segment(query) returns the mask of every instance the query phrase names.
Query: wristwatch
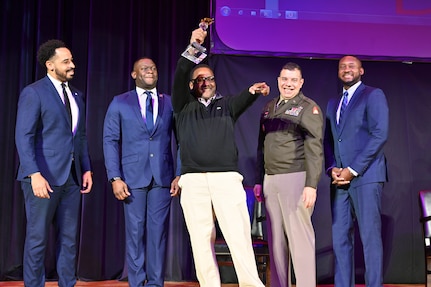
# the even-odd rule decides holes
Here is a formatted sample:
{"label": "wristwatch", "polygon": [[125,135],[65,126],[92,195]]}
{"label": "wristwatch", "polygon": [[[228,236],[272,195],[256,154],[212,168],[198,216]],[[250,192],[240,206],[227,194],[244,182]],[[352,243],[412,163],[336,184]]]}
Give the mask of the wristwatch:
{"label": "wristwatch", "polygon": [[123,178],[119,177],[114,177],[110,179],[109,182],[112,183],[117,180],[121,180]]}

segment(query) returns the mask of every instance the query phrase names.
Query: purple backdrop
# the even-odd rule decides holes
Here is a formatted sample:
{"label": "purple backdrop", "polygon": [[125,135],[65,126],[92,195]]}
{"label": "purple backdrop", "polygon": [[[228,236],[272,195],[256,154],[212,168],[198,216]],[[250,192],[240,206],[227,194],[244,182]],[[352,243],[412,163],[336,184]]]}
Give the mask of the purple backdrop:
{"label": "purple backdrop", "polygon": [[215,40],[213,52],[218,53],[237,53],[231,50],[241,51],[246,54],[253,53],[269,54],[273,53],[314,57],[334,57],[334,55],[353,54],[369,58],[392,59],[431,59],[431,37],[427,37],[431,28],[431,4],[428,0],[408,1],[404,0],[382,1],[368,0],[356,2],[337,0],[326,1],[314,0],[309,1],[287,0],[217,0],[214,11],[215,22],[212,28],[218,35],[220,41]]}

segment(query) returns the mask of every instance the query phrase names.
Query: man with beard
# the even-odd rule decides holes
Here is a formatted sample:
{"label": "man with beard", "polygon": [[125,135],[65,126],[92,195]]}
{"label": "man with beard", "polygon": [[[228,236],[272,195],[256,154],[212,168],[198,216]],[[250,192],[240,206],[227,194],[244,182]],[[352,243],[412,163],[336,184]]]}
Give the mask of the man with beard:
{"label": "man with beard", "polygon": [[[215,230],[215,216],[231,253],[240,286],[264,287],[258,276],[254,253],[252,247],[250,219],[246,203],[246,194],[242,183],[243,177],[238,171],[238,158],[237,149],[234,137],[234,125],[239,116],[261,95],[269,95],[269,86],[262,82],[256,83],[245,89],[237,96],[225,97],[216,92],[216,82],[213,71],[208,65],[202,64],[196,65],[185,58],[180,58],[177,64],[174,81],[172,101],[175,114],[180,147],[181,165],[181,176],[179,183],[181,190],[181,203],[186,223],[190,236],[197,277],[201,287],[221,287],[219,271],[214,250]],[[192,32],[190,43],[198,42],[202,44],[207,34],[203,29],[199,28]]]}
{"label": "man with beard", "polygon": [[173,121],[173,111],[170,96],[157,91],[158,71],[156,65],[151,59],[144,57],[135,61],[131,75],[137,88],[114,97],[105,116],[103,141],[105,164],[109,181],[111,182],[113,192],[116,198],[123,202],[126,232],[126,256],[129,286],[133,287],[142,286],[163,286],[169,222],[171,199],[179,193],[178,182],[179,177],[174,177],[174,166],[172,148],[174,122]]}
{"label": "man with beard", "polygon": [[365,262],[365,278],[366,286],[370,287],[383,286],[383,252],[381,234],[381,196],[384,184],[387,180],[386,160],[382,149],[388,138],[389,114],[386,98],[382,90],[377,88],[364,85],[361,80],[364,71],[361,61],[355,56],[345,56],[339,61],[338,76],[343,84],[343,91],[341,99],[333,99],[328,103],[326,117],[326,129],[324,141],[326,170],[331,179],[331,199],[333,248],[335,256],[335,286],[354,287],[355,274],[353,256],[354,220],[358,222],[360,238],[362,242]]}
{"label": "man with beard", "polygon": [[76,279],[75,273],[77,245],[76,241],[80,216],[81,193],[89,193],[92,187],[92,177],[86,136],[84,99],[81,92],[69,85],[69,81],[73,79],[75,66],[71,52],[61,40],[49,40],[40,46],[37,56],[39,62],[47,71],[47,76],[24,88],[20,95],[18,104],[15,139],[20,162],[17,178],[21,183],[24,195],[27,221],[26,236],[24,250],[23,274],[25,286],[43,287],[45,283],[44,260],[50,226],[54,221],[57,232],[57,273],[59,277],[58,286],[74,286]]}

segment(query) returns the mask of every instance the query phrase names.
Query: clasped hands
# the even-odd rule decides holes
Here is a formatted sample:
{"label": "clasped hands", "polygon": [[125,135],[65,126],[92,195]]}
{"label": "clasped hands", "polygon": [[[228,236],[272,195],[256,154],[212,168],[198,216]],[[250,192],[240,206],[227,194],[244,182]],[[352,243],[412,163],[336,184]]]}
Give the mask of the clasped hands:
{"label": "clasped hands", "polygon": [[354,176],[350,171],[348,168],[341,168],[335,167],[331,169],[332,184],[339,186],[350,184],[351,180],[355,177]]}

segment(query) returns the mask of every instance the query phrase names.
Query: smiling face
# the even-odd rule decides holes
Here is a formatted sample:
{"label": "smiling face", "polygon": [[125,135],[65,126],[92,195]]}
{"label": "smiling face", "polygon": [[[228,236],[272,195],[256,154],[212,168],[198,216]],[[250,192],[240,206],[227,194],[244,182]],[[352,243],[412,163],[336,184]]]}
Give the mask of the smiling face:
{"label": "smiling face", "polygon": [[210,68],[206,67],[200,67],[195,70],[192,75],[192,80],[190,80],[189,86],[193,93],[197,98],[201,97],[204,99],[208,99],[214,96],[216,89],[216,84],[213,72]]}
{"label": "smiling face", "polygon": [[73,62],[73,58],[70,50],[64,47],[55,49],[55,54],[45,63],[48,73],[54,78],[62,82],[66,82],[73,79],[75,66]]}
{"label": "smiling face", "polygon": [[151,59],[147,58],[142,58],[135,62],[133,70],[131,74],[132,77],[135,81],[136,86],[146,90],[150,90],[156,87],[158,76],[157,68],[155,64]]}
{"label": "smiling face", "polygon": [[338,76],[340,80],[341,80],[343,84],[345,89],[347,89],[357,83],[357,82],[361,80],[361,77],[364,73],[364,69],[362,68],[362,64],[360,60],[353,56],[346,56],[341,59],[340,58],[338,69]]}
{"label": "smiling face", "polygon": [[290,69],[282,69],[278,78],[278,86],[280,93],[280,97],[285,100],[291,99],[297,95],[302,87],[304,82],[304,80],[302,77],[301,71],[298,69],[288,70]]}

